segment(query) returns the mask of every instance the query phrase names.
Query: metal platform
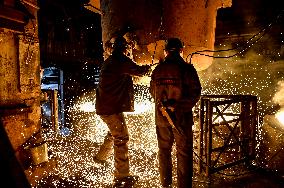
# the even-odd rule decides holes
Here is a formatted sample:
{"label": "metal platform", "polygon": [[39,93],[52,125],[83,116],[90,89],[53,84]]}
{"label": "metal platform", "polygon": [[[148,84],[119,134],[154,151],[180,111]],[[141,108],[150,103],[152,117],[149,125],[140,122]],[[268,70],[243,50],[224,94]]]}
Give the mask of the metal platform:
{"label": "metal platform", "polygon": [[199,172],[200,174],[204,173],[208,177],[217,172],[242,163],[248,163],[255,158],[256,142],[256,134],[258,122],[257,101],[257,97],[249,95],[205,95],[201,97],[200,104],[200,127],[199,134],[200,132],[199,141]]}

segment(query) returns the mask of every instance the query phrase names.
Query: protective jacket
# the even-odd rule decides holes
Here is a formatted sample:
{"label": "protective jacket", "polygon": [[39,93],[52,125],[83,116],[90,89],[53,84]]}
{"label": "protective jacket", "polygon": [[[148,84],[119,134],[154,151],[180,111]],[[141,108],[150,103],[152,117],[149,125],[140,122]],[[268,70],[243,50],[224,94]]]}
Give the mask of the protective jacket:
{"label": "protective jacket", "polygon": [[[181,112],[191,112],[193,107],[198,101],[200,97],[202,88],[200,82],[197,72],[193,65],[185,62],[181,56],[177,53],[174,53],[167,56],[164,61],[159,64],[154,70],[151,77],[150,88],[150,92],[155,101],[156,107],[161,103],[166,106],[173,106],[177,110]],[[158,126],[160,122],[164,122],[160,118],[165,119],[156,115],[156,122]],[[159,112],[155,114],[160,114]]]}
{"label": "protective jacket", "polygon": [[133,85],[132,76],[142,76],[148,72],[150,66],[140,66],[138,65],[120,51],[113,51],[112,55],[107,58],[103,64],[101,69],[98,87],[96,89],[96,113],[99,115],[109,115],[124,112],[129,112],[134,111],[134,90]]}

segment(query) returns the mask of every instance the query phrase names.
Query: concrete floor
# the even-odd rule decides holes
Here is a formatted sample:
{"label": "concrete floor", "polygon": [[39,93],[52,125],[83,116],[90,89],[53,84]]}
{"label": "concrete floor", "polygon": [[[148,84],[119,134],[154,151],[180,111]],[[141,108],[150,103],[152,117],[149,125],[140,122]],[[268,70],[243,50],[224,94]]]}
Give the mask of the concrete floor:
{"label": "concrete floor", "polygon": [[225,181],[221,181],[216,183],[209,187],[216,188],[221,188],[219,187],[226,188],[283,188],[284,186],[284,180],[283,176],[280,175],[273,172],[270,172],[267,170],[260,169],[246,175],[247,176],[232,178],[231,180]]}
{"label": "concrete floor", "polygon": [[[284,181],[283,177],[276,176],[269,174],[270,175],[260,174],[256,174],[246,177],[242,178],[238,178],[234,180],[227,182],[229,181],[224,180],[224,182],[221,182],[214,184],[209,185],[201,182],[193,182],[193,188],[203,187],[206,188],[283,188],[284,186]],[[89,185],[81,186],[76,183],[77,182],[83,182],[87,183],[86,179],[85,179],[81,177],[72,177],[72,181],[71,181],[67,179],[63,179],[59,176],[55,175],[49,177],[44,180],[46,182],[38,184],[37,188],[52,188],[65,187],[72,188],[87,187],[91,187],[95,188],[100,187],[111,188],[111,185],[105,185],[103,186],[99,184],[93,184],[89,181]],[[137,188],[144,187],[151,188],[151,186],[147,187],[144,183],[143,187],[139,182],[132,188]]]}
{"label": "concrete floor", "polygon": [[[36,187],[39,188],[90,188],[111,188],[113,164],[112,161],[113,159],[111,155],[105,164],[101,164],[95,163],[92,159],[93,156],[99,148],[99,144],[76,136],[70,136],[65,138],[49,141],[49,145],[52,149],[51,156],[56,157],[57,161],[57,168],[56,173],[51,174],[40,181]],[[196,188],[202,187],[207,188],[284,188],[284,177],[274,172],[258,168],[252,169],[247,169],[243,166],[239,167],[234,167],[234,173],[216,173],[210,180],[202,176],[195,175],[193,179],[193,187]],[[157,163],[155,155],[149,156],[145,155],[141,160],[132,164],[132,172],[136,170],[135,174],[140,176],[140,179],[133,188],[160,188],[159,179],[159,175],[157,169]],[[130,146],[130,154],[134,155],[136,151],[132,151]],[[150,166],[152,166],[152,170],[149,170]],[[174,188],[176,183],[174,179]]]}
{"label": "concrete floor", "polygon": [[[75,109],[74,120],[74,126],[70,128],[70,132],[68,136],[64,136],[61,134],[55,134],[49,130],[44,133],[48,145],[49,155],[50,158],[56,158],[57,166],[53,173],[40,180],[35,187],[38,188],[110,188],[112,183],[113,178],[112,174],[113,168],[113,155],[109,156],[107,162],[103,164],[95,163],[93,159],[103,141],[104,137],[108,130],[105,124],[92,112],[82,113]],[[129,150],[131,172],[140,177],[139,181],[135,184],[134,188],[160,188],[157,155],[157,146],[153,112],[153,107],[147,104],[139,109],[150,108],[150,109],[137,113],[126,115],[126,122],[128,125],[130,135]],[[277,174],[274,172],[255,167],[248,169],[248,167],[243,165],[228,169],[219,173],[215,173],[210,180],[202,175],[198,175],[196,171],[197,167],[197,158],[195,155],[194,160],[194,167],[193,187],[196,188],[202,187],[207,188],[284,188],[284,176]],[[173,187],[176,187],[176,173],[174,172]],[[175,150],[173,150],[173,156],[175,156]],[[174,160],[174,168],[175,166],[175,158]]]}

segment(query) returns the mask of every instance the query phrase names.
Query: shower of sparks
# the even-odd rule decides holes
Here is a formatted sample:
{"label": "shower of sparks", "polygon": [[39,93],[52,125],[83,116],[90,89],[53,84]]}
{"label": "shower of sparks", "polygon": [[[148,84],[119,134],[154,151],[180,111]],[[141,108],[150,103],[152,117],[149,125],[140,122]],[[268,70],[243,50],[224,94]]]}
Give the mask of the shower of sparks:
{"label": "shower of sparks", "polygon": [[[38,185],[49,187],[94,187],[102,188],[111,186],[113,178],[113,154],[108,158],[106,163],[102,164],[94,163],[93,158],[103,141],[109,129],[95,113],[95,91],[74,99],[75,105],[69,108],[69,113],[72,114],[72,125],[69,127],[71,135],[64,136],[51,131],[46,133],[46,138],[51,155],[49,156],[57,159],[57,167],[54,173],[47,178],[41,180]],[[257,96],[258,102],[258,111],[260,119],[258,130],[259,137],[257,141],[259,142],[264,140],[263,135],[269,135],[269,134],[262,129],[262,120],[265,115],[273,114],[284,126],[284,111],[279,111],[279,107],[283,107],[284,70],[283,61],[269,61],[257,53],[249,52],[244,56],[226,59],[215,59],[213,63],[208,69],[198,72],[202,85],[202,95],[252,95]],[[149,86],[137,84],[135,88],[135,111],[130,113],[125,113],[130,135],[129,148],[130,162],[131,172],[141,178],[135,187],[156,188],[160,187],[157,156],[158,151],[154,120],[154,104],[149,94]],[[194,162],[195,168],[197,163],[198,128],[198,118],[194,126]],[[233,159],[238,156],[232,154],[219,157],[224,161]],[[240,169],[230,168],[229,174],[241,174]],[[149,83],[149,77],[140,79],[143,84]],[[218,144],[224,140],[221,138],[215,138],[214,143]],[[275,134],[270,134],[272,139],[275,143]],[[282,133],[276,139],[277,140],[282,140]],[[174,171],[174,183],[176,183],[176,175]],[[222,119],[216,119],[216,123],[224,120]],[[274,149],[268,147],[268,151],[275,151]],[[226,136],[222,131],[220,136]],[[268,141],[263,144],[271,145]],[[256,145],[260,148],[260,142]],[[174,160],[174,168],[177,164]],[[201,183],[197,187],[203,187]],[[275,153],[271,152],[270,157]],[[55,177],[60,177],[60,181]]]}
{"label": "shower of sparks", "polygon": [[218,59],[214,60],[217,61],[210,67],[206,70],[199,73],[201,80],[203,88],[203,94],[218,95],[241,95],[253,95],[258,97],[258,110],[262,118],[265,115],[276,111],[278,103],[274,103],[273,99],[274,96],[277,91],[277,84],[279,80],[284,80],[284,67],[282,66],[283,62],[280,61],[276,62],[270,62],[263,57],[251,52],[246,55],[246,58],[234,58],[222,60]]}
{"label": "shower of sparks", "polygon": [[[51,179],[57,174],[66,184],[73,184],[78,187],[108,187],[112,184],[113,178],[113,155],[110,155],[105,164],[95,163],[93,159],[103,141],[108,129],[106,125],[95,113],[95,92],[83,96],[76,100],[76,104],[68,112],[72,114],[73,122],[74,122],[70,128],[72,134],[68,136],[59,135],[51,137],[55,133],[50,133],[46,136],[52,156],[57,158],[57,163],[56,173],[47,178],[41,180],[40,185],[46,185],[56,187],[62,187],[58,183],[58,178]],[[135,111],[131,112],[125,113],[126,121],[129,129],[130,137],[129,146],[130,168],[132,174],[137,175],[141,178],[135,187],[154,187],[160,187],[158,167],[157,154],[158,151],[154,120],[154,105],[149,95],[148,86],[142,85],[135,85]]]}
{"label": "shower of sparks", "polygon": [[86,102],[84,103],[79,105],[79,107],[80,111],[87,112],[95,112],[95,106],[93,102]]}

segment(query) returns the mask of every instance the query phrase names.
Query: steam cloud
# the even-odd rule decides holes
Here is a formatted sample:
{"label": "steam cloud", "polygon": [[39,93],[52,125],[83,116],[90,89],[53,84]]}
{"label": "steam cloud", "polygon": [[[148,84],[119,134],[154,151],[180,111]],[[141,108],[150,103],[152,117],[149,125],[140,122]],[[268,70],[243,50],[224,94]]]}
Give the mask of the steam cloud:
{"label": "steam cloud", "polygon": [[[263,45],[257,49],[252,49],[238,57],[222,58],[215,58],[212,65],[208,69],[199,72],[199,74],[203,88],[203,94],[226,95],[236,95],[240,94],[245,95],[253,95],[258,97],[258,109],[261,116],[268,114],[274,114],[279,110],[280,106],[284,108],[284,60],[278,60],[277,62],[275,56],[271,57],[267,56],[267,54],[257,53],[260,51],[265,51],[265,46]],[[229,53],[217,54],[224,57],[234,54],[233,52]]]}

